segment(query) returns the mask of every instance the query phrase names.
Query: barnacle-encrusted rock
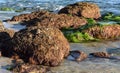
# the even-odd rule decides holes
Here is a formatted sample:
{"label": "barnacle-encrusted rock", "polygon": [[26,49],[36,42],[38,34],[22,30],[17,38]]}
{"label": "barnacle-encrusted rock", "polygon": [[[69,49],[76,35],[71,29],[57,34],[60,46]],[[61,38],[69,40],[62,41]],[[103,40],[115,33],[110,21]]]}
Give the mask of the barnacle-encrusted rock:
{"label": "barnacle-encrusted rock", "polygon": [[120,25],[115,24],[111,25],[107,25],[99,26],[94,26],[84,30],[82,31],[85,32],[89,34],[95,38],[102,39],[111,39],[118,38],[120,35]]}
{"label": "barnacle-encrusted rock", "polygon": [[96,57],[107,58],[111,57],[109,56],[111,55],[105,52],[96,52],[94,53],[89,54],[92,55]]}
{"label": "barnacle-encrusted rock", "polygon": [[39,28],[35,27],[29,27],[31,28],[27,28],[20,31],[16,33],[15,34],[13,38],[13,44],[14,42],[13,49],[8,49],[11,50],[16,54],[22,59],[26,62],[28,62],[34,64],[39,64],[52,66],[56,66],[60,64],[60,63],[63,59],[65,57],[69,54],[69,51],[70,47],[68,42],[66,38],[65,38],[60,30],[56,28],[49,28],[43,27]]}
{"label": "barnacle-encrusted rock", "polygon": [[41,66],[29,64],[19,64],[21,65],[17,65],[13,70],[14,73],[45,73],[50,69],[47,67]]}
{"label": "barnacle-encrusted rock", "polygon": [[70,56],[74,58],[72,59],[78,62],[81,61],[82,61],[87,58],[87,54],[81,51],[77,50],[72,50],[74,51],[70,51],[68,58],[68,60]]}
{"label": "barnacle-encrusted rock", "polygon": [[68,5],[60,10],[58,13],[60,14],[63,13],[77,16],[82,17],[80,16],[87,18],[93,18],[97,19],[97,18],[101,17],[100,10],[98,6],[96,4],[84,2],[76,2],[78,3]]}
{"label": "barnacle-encrusted rock", "polygon": [[41,17],[31,20],[25,23],[29,24],[27,25],[30,26],[36,26],[40,27],[44,26],[49,27],[55,27],[61,29],[62,28],[66,28],[70,27],[77,28],[86,24],[87,22],[84,18],[80,18],[75,16],[71,16],[64,14],[59,14],[61,15],[51,13],[50,14],[41,16]]}

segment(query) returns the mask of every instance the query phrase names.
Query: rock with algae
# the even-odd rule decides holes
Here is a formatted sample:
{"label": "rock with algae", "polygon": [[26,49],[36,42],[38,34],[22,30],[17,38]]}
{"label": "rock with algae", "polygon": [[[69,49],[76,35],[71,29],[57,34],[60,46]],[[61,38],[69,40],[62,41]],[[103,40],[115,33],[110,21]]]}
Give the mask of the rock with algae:
{"label": "rock with algae", "polygon": [[120,25],[116,24],[113,24],[109,25],[104,25],[100,26],[96,25],[92,27],[87,28],[87,29],[81,31],[87,33],[95,38],[100,39],[114,39],[119,37],[120,35]]}

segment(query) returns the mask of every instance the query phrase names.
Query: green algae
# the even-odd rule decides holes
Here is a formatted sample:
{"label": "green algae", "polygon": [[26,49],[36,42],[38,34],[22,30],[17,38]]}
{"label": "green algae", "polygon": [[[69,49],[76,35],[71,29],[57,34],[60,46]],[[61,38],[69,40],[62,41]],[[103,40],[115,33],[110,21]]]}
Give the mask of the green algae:
{"label": "green algae", "polygon": [[95,26],[99,27],[101,32],[103,32],[103,27],[105,26],[114,25],[112,24],[102,24],[97,22],[93,19],[87,19],[88,23],[85,25],[75,29],[73,28],[66,28],[62,29],[62,31],[67,39],[68,39],[69,42],[76,43],[84,42],[95,41],[100,41],[100,39],[96,38],[85,32],[83,31],[86,30],[90,28],[95,27],[97,27]]}
{"label": "green algae", "polygon": [[109,13],[104,13],[106,14],[102,15],[102,20],[103,20],[106,21],[104,20],[109,21],[117,21],[115,22],[120,21],[120,15],[116,15],[110,12],[107,12]]}
{"label": "green algae", "polygon": [[14,9],[9,7],[4,7],[0,8],[1,11],[14,11]]}
{"label": "green algae", "polygon": [[86,24],[92,24],[93,25],[97,23],[93,18],[90,18],[86,19],[88,23]]}
{"label": "green algae", "polygon": [[72,30],[68,29],[67,31],[67,28],[65,32],[65,30],[63,31],[62,29],[62,33],[63,32],[65,37],[66,37],[68,41],[74,43],[78,43],[88,41],[97,40],[91,36],[87,33],[80,32],[77,28],[77,30],[71,29]]}

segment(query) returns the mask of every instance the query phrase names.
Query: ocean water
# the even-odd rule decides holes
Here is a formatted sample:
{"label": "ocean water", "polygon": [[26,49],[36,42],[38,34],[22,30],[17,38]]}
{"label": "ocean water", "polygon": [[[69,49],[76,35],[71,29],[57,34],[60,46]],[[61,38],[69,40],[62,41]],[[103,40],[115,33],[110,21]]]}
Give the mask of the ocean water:
{"label": "ocean water", "polygon": [[[116,14],[120,14],[120,0],[0,0],[0,8],[5,7],[10,7],[16,10],[19,9],[26,9],[22,12],[8,11],[0,11],[0,20],[4,20],[9,19],[16,15],[18,15],[24,13],[30,13],[30,12],[38,10],[43,9],[55,12],[59,11],[60,9],[69,4],[71,4],[77,2],[82,2],[82,1],[95,3],[96,4],[100,7],[101,13],[110,12],[112,12]],[[60,66],[56,67],[53,67],[51,71],[47,73],[120,73],[120,60],[114,59],[96,58],[87,58],[86,60],[81,62],[69,61],[65,59]],[[79,50],[83,51],[88,54],[92,52],[97,52],[101,51],[111,53],[116,56],[119,57],[120,57],[120,41],[107,41],[103,42],[99,42],[83,43],[72,43],[70,44],[71,48],[71,50]],[[18,31],[23,28],[25,28],[25,26],[17,25],[13,25],[10,23],[3,22],[3,23],[6,28],[13,29],[17,31]],[[9,65],[10,63],[8,65],[8,60],[10,59],[0,58],[0,73],[3,73],[1,69],[3,69],[2,67]]]}
{"label": "ocean water", "polygon": [[40,9],[44,9],[52,11],[56,11],[59,10],[65,6],[69,4],[71,4],[77,2],[83,2],[81,1],[87,2],[91,2],[97,4],[100,8],[102,13],[103,12],[109,11],[112,12],[119,13],[120,11],[119,12],[120,8],[120,0],[108,0],[110,1],[102,0],[0,0],[0,7],[11,7],[15,9],[26,8],[26,11],[28,11]]}

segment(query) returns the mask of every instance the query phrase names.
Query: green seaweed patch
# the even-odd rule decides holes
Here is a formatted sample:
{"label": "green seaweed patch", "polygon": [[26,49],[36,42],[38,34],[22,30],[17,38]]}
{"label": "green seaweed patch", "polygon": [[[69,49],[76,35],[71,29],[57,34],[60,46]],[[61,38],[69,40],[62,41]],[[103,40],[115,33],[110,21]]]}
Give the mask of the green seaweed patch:
{"label": "green seaweed patch", "polygon": [[9,7],[4,7],[0,8],[1,11],[14,11],[14,9]]}
{"label": "green seaweed patch", "polygon": [[116,15],[110,12],[108,13],[104,13],[106,14],[102,15],[102,20],[111,21],[120,21],[120,15]]}
{"label": "green seaweed patch", "polygon": [[91,36],[87,33],[83,33],[79,31],[68,31],[70,32],[66,31],[68,32],[63,32],[65,37],[67,38],[69,42],[76,43],[78,43],[88,41],[95,41],[96,39]]}
{"label": "green seaweed patch", "polygon": [[95,20],[92,18],[87,18],[89,19],[85,19],[87,20],[87,24],[92,24],[93,25],[97,23],[96,20]]}

